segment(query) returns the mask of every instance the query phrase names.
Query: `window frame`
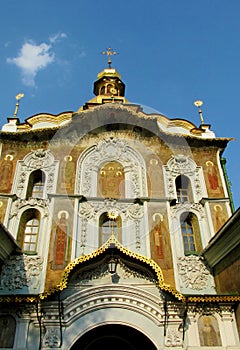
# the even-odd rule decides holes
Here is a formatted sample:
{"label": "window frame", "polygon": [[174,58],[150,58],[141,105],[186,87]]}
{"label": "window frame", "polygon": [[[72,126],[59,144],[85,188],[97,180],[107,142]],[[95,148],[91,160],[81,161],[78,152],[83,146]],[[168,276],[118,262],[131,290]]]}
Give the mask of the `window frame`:
{"label": "window frame", "polygon": [[[20,245],[22,249],[22,251],[26,254],[36,254],[37,252],[39,236],[41,219],[40,221],[40,213],[37,209],[33,208],[35,209],[28,209],[22,213],[19,225],[17,236],[17,241]],[[25,244],[30,244],[28,245],[34,244],[34,249],[25,249],[24,250]],[[30,238],[29,240],[25,240],[28,235]],[[33,227],[35,232],[33,234],[32,231]],[[32,237],[36,237],[33,242]],[[31,226],[27,224],[31,222]],[[36,225],[36,220],[38,223],[38,225]],[[28,231],[27,228],[31,228]]]}
{"label": "window frame", "polygon": [[[115,238],[120,242],[122,241],[122,220],[120,216],[118,215],[116,219],[112,219],[108,217],[108,214],[109,213],[105,212],[100,215],[99,220],[99,246],[105,244],[112,234],[113,233]],[[109,228],[109,232],[104,234],[103,229],[104,228],[105,229]],[[115,229],[114,230],[114,231],[111,230]]]}

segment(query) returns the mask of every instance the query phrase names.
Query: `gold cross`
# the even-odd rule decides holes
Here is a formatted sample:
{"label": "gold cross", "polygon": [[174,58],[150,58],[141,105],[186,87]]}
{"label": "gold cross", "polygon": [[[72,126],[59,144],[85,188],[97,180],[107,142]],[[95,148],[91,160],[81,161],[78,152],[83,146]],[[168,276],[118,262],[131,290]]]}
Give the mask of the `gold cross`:
{"label": "gold cross", "polygon": [[102,53],[103,55],[107,55],[108,57],[108,65],[110,69],[111,67],[111,63],[112,63],[111,59],[111,55],[114,55],[119,54],[115,51],[112,51],[112,48],[110,47],[106,49],[108,51],[103,51]]}

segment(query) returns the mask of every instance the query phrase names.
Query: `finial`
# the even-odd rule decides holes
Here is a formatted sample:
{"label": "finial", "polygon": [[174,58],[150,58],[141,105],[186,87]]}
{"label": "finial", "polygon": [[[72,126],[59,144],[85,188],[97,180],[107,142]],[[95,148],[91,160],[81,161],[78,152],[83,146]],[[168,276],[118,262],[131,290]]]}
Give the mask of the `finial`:
{"label": "finial", "polygon": [[111,57],[113,55],[115,55],[119,53],[115,51],[112,51],[112,48],[110,47],[106,49],[108,51],[103,51],[102,53],[103,55],[107,55],[108,57],[108,67],[111,68],[111,62],[112,64]]}
{"label": "finial", "polygon": [[198,108],[199,116],[200,116],[201,124],[204,124],[204,120],[202,114],[201,106],[203,105],[203,101],[199,100],[195,100],[197,101],[194,101],[194,105]]}
{"label": "finial", "polygon": [[19,107],[19,103],[20,99],[24,97],[24,94],[23,93],[19,93],[16,97],[17,102],[16,105],[14,114],[14,118],[18,117],[17,116],[18,111]]}

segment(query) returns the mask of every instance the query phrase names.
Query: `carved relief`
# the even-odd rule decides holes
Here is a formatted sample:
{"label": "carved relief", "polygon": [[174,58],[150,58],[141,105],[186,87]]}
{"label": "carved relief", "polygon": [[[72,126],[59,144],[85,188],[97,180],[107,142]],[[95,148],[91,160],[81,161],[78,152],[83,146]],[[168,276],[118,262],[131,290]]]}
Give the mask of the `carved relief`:
{"label": "carved relief", "polygon": [[185,202],[185,203],[177,205],[176,206],[172,208],[171,213],[172,218],[178,217],[180,214],[185,212],[186,213],[193,211],[198,213],[202,219],[205,218],[205,213],[203,207],[200,203],[189,203]]}
{"label": "carved relief", "polygon": [[186,175],[192,179],[193,193],[196,193],[198,197],[202,197],[202,190],[200,178],[200,168],[196,166],[196,163],[188,156],[183,155],[179,154],[179,155],[172,156],[165,167],[166,181],[168,193],[170,197],[176,197],[175,180],[177,176],[182,175]]}
{"label": "carved relief", "polygon": [[[103,140],[86,152],[86,155],[82,157],[79,162],[76,186],[76,192],[88,197],[93,184],[93,177],[96,176],[99,170],[104,163],[113,162],[117,162],[121,165],[126,177],[131,184],[131,196],[138,197],[144,195],[143,191],[146,187],[145,172],[143,166],[143,161],[137,153],[130,147],[126,141],[110,138],[111,139]],[[97,188],[97,179],[95,185]]]}
{"label": "carved relief", "polygon": [[211,288],[214,288],[214,282],[212,277],[210,273],[199,256],[190,255],[190,256],[179,257],[177,267],[178,265],[178,271],[180,279],[180,286],[191,289],[200,291],[206,289],[210,285]]}
{"label": "carved relief", "polygon": [[5,263],[2,268],[1,275],[1,284],[0,289],[7,289],[10,291],[17,289],[22,289],[26,286],[27,287],[31,287],[36,290],[38,289],[40,282],[41,273],[43,266],[43,261],[42,257],[38,256],[20,255],[16,255],[18,256],[13,256],[8,259]]}
{"label": "carved relief", "polygon": [[172,156],[168,162],[167,165],[171,171],[172,173],[181,174],[192,174],[196,168],[196,165],[194,161],[188,156],[187,156],[179,154],[178,155]]}
{"label": "carved relief", "polygon": [[135,220],[137,220],[142,218],[144,214],[144,210],[143,206],[142,206],[138,204],[132,204],[127,208],[126,213],[126,217]]}
{"label": "carved relief", "polygon": [[80,285],[81,284],[85,284],[95,279],[99,279],[109,274],[108,268],[108,264],[106,263],[102,263],[104,264],[99,265],[94,269],[92,269],[82,272],[79,273],[74,276],[74,280],[71,282],[74,284]]}
{"label": "carved relief", "polygon": [[[70,283],[74,285],[77,285],[86,284],[96,279],[101,279],[108,275],[112,275],[109,271],[108,264],[105,260],[104,262],[96,267],[97,268],[86,270],[86,271],[75,274],[71,282]],[[118,268],[120,276],[119,274],[118,278],[121,279],[126,279],[126,280],[134,278],[145,279],[143,280],[153,282],[155,281],[154,276],[153,274],[146,270],[137,270],[126,265],[122,260],[118,259],[119,268]]]}
{"label": "carved relief", "polygon": [[56,348],[60,346],[60,337],[59,330],[55,328],[48,328],[46,331],[46,333],[43,339],[43,346],[46,348]]}
{"label": "carved relief", "polygon": [[25,157],[23,161],[26,166],[35,169],[46,168],[52,165],[54,161],[54,158],[50,151],[51,150],[40,149],[36,149],[38,150],[33,151]]}
{"label": "carved relief", "polygon": [[52,193],[54,189],[55,180],[57,176],[56,171],[57,162],[55,161],[53,156],[49,150],[39,149],[34,151],[33,151],[27,155],[22,161],[19,161],[19,165],[16,188],[16,193],[18,197],[24,196],[27,188],[27,183],[30,173],[35,170],[39,169],[43,169],[45,174],[47,175],[46,189],[47,193]]}
{"label": "carved relief", "polygon": [[94,220],[97,228],[99,225],[98,219],[103,212],[117,211],[121,217],[121,219],[125,221],[129,220],[134,222],[135,228],[135,241],[137,251],[141,248],[141,238],[140,221],[144,214],[144,210],[143,206],[137,203],[120,203],[113,199],[106,199],[102,202],[85,202],[81,203],[78,214],[82,219],[82,227],[81,231],[80,244],[83,252],[86,244],[87,230],[87,224],[89,220]]}
{"label": "carved relief", "polygon": [[96,217],[96,209],[94,205],[88,202],[84,202],[80,204],[79,215],[85,219],[89,219],[88,220],[92,219]]}
{"label": "carved relief", "polygon": [[48,210],[48,201],[40,198],[31,198],[29,199],[17,199],[17,200],[13,202],[9,217],[10,218],[11,218],[20,214],[20,209],[24,208],[24,207],[28,206],[36,208],[42,208],[44,211],[44,216],[48,216],[49,215]]}
{"label": "carved relief", "polygon": [[168,347],[178,347],[182,346],[183,341],[182,338],[182,334],[177,328],[175,329],[169,328],[167,331],[167,333],[165,341],[165,345]]}
{"label": "carved relief", "polygon": [[96,219],[97,215],[99,215],[99,213],[106,212],[114,210],[118,211],[123,219],[124,220],[129,219],[134,220],[138,220],[142,218],[144,214],[144,210],[142,206],[136,203],[136,204],[119,203],[115,200],[111,200],[107,199],[102,202],[85,202],[81,203],[79,211],[79,216],[89,220],[92,219]]}

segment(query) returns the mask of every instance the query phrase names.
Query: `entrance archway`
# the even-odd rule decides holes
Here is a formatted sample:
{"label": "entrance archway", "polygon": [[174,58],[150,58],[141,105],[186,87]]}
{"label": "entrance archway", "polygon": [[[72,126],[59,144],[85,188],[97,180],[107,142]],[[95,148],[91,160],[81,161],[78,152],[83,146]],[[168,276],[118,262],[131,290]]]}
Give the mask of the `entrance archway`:
{"label": "entrance archway", "polygon": [[150,350],[156,350],[156,348],[149,338],[137,330],[131,327],[120,325],[109,325],[99,326],[91,330],[78,339],[75,344],[71,348],[71,350],[95,350],[99,349],[112,350],[135,350],[139,349]]}

